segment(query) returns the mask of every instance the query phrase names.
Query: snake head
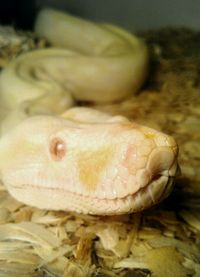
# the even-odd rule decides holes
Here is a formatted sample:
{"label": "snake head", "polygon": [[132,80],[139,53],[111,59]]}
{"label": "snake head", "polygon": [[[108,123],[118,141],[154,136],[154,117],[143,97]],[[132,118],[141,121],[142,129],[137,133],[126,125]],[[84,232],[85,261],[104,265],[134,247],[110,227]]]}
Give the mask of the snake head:
{"label": "snake head", "polygon": [[105,215],[137,212],[152,206],[168,196],[173,186],[173,182],[177,171],[177,164],[178,148],[175,140],[171,137],[155,130],[130,122],[126,119],[113,117],[107,119],[102,122],[92,123],[80,122],[53,116],[43,116],[29,117],[0,139],[0,171],[3,182],[9,191],[15,198],[24,203],[41,208],[59,210],[67,210],[85,213]]}

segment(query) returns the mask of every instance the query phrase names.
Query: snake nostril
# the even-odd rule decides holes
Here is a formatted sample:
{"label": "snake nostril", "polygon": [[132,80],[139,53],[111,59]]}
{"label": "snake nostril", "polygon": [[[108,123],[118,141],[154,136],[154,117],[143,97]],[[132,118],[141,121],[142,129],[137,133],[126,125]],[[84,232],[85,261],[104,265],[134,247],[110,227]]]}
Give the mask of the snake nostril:
{"label": "snake nostril", "polygon": [[159,178],[163,176],[160,174],[156,174],[152,176],[152,180],[150,181],[157,181],[159,179],[161,179]]}

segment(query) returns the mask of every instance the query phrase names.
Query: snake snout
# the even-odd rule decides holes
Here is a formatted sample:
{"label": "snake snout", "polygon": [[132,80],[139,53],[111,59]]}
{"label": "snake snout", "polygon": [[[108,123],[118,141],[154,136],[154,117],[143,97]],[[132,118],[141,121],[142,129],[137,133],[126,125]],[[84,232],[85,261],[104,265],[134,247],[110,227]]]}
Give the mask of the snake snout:
{"label": "snake snout", "polygon": [[147,163],[147,168],[148,172],[150,172],[152,182],[153,181],[159,179],[159,177],[164,176],[169,177],[169,176],[173,177],[176,175],[177,167],[177,152],[178,150],[174,148],[165,146],[161,146],[156,148],[152,151]]}
{"label": "snake snout", "polygon": [[173,187],[174,179],[178,170],[178,165],[177,161],[178,149],[177,145],[173,144],[173,146],[157,146],[151,153],[148,159],[146,169],[150,176],[150,180],[147,185],[148,196],[151,200],[149,201],[153,203],[157,203],[168,196],[171,191]]}

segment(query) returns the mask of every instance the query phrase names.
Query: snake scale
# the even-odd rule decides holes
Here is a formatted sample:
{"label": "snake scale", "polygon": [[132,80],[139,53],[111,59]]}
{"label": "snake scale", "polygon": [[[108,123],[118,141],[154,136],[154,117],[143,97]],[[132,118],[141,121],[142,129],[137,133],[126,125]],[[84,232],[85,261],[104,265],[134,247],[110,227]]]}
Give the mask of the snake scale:
{"label": "snake scale", "polygon": [[68,210],[83,213],[105,215],[119,214],[135,212],[145,209],[157,203],[168,196],[173,186],[173,181],[177,171],[177,164],[178,146],[172,137],[147,127],[136,124],[121,116],[114,116],[92,109],[84,107],[73,107],[77,101],[87,101],[102,104],[121,100],[138,91],[145,79],[148,68],[148,52],[144,42],[128,32],[115,26],[104,24],[97,24],[50,9],[45,9],[40,12],[36,20],[35,31],[48,39],[52,46],[48,49],[36,50],[21,55],[12,61],[0,74],[0,96],[1,102],[7,111],[7,115],[2,124],[2,135],[0,139],[0,177],[11,195],[23,203],[45,209]]}

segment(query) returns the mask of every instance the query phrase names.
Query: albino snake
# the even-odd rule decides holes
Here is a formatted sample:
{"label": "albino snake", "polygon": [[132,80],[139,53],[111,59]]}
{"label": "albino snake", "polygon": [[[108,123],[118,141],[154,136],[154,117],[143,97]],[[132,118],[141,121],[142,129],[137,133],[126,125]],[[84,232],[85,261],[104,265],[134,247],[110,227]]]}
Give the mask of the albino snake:
{"label": "albino snake", "polygon": [[9,66],[0,75],[0,94],[1,100],[14,121],[22,121],[15,118],[20,110],[27,118],[18,124],[14,123],[11,130],[6,130],[0,140],[0,177],[10,193],[21,202],[41,208],[59,210],[68,210],[92,214],[108,215],[135,212],[147,208],[168,196],[177,170],[177,156],[178,150],[176,142],[169,136],[146,127],[133,123],[121,116],[113,116],[88,108],[71,108],[60,116],[59,114],[75,103],[75,99],[103,103],[122,99],[137,91],[145,78],[148,61],[146,47],[142,42],[127,32],[109,25],[99,25],[78,19],[50,10],[44,10],[40,14],[36,23],[36,31],[48,37],[51,43],[55,45],[60,40],[60,45],[71,49],[58,49],[54,48],[34,51],[20,56],[11,62]]}

